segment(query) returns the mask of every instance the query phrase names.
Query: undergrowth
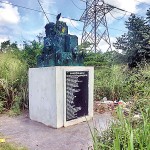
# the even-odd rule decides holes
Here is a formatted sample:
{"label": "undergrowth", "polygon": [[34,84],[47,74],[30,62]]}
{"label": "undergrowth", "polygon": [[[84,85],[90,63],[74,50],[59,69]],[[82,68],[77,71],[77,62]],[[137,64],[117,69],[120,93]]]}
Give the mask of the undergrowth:
{"label": "undergrowth", "polygon": [[94,98],[96,100],[100,100],[104,97],[108,97],[106,98],[110,100],[115,100],[122,99],[125,101],[127,101],[131,99],[132,97],[136,97],[140,98],[149,96],[150,94],[150,66],[148,65],[147,65],[143,68],[141,67],[130,70],[127,67],[127,66],[114,65],[110,67],[105,66],[105,67],[96,68],[95,71],[95,78],[94,83],[95,81],[94,94],[95,95]]}
{"label": "undergrowth", "polygon": [[26,63],[17,58],[17,56],[10,52],[6,52],[8,53],[0,53],[0,113],[2,113],[5,109],[5,111],[8,110],[12,111],[14,115],[20,114],[21,109],[26,107],[27,103],[27,90],[28,92],[27,85],[27,68]]}
{"label": "undergrowth", "polygon": [[[117,120],[113,122],[112,123],[108,128],[106,131],[102,132],[101,136],[97,131],[94,135],[93,144],[94,150],[149,150],[150,148],[150,141],[149,143],[150,135],[150,111],[149,107],[150,103],[150,99],[145,99],[143,103],[141,103],[142,99],[138,100],[136,100],[132,106],[133,107],[131,112],[129,116],[127,117],[126,118],[122,112],[122,108],[120,107],[118,107],[117,112]],[[141,115],[139,119],[138,120],[134,120],[133,115],[134,115],[134,111],[137,110],[137,107]]]}

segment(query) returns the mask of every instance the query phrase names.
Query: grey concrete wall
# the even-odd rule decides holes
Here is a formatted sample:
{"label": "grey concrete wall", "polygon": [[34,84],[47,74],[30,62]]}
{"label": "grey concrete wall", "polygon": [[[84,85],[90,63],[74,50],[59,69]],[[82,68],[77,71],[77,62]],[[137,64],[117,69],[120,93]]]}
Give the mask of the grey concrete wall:
{"label": "grey concrete wall", "polygon": [[86,117],[88,120],[93,117],[93,95],[94,75],[94,69],[93,67],[63,66],[58,66],[54,67],[50,67],[34,68],[30,68],[29,71],[29,111],[30,119],[40,122],[48,126],[50,126],[56,128],[60,128],[60,127],[72,125],[86,120],[85,117],[80,118],[69,121],[65,121],[66,115],[66,93],[65,89],[66,77],[65,75],[66,71],[89,71],[89,93],[88,98],[89,96],[88,105],[89,103],[88,108],[89,113],[87,117]]}

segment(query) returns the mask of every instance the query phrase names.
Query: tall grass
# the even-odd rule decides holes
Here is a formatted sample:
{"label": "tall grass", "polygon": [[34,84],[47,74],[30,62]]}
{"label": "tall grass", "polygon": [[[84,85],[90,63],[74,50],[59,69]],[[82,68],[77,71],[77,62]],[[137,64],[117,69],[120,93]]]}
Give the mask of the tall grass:
{"label": "tall grass", "polygon": [[111,100],[123,99],[123,100],[127,101],[127,100],[132,98],[133,97],[146,97],[150,96],[150,66],[148,66],[148,65],[143,68],[138,68],[131,70],[127,69],[127,66],[114,65],[110,67],[104,66],[106,67],[96,68],[95,73],[95,100],[99,100],[103,98],[104,97],[106,97]]}
{"label": "tall grass", "polygon": [[109,99],[114,100],[120,97],[122,93],[123,89],[123,82],[124,78],[125,78],[123,73],[121,71],[121,66],[116,65],[114,66],[107,68],[109,67],[103,67],[95,70],[95,97],[96,99],[100,99],[104,97],[107,97]]}
{"label": "tall grass", "polygon": [[[145,67],[140,67],[130,70],[125,67],[116,65],[109,68],[105,67],[98,68],[95,72],[95,99],[98,100],[103,99],[101,98],[106,97],[111,100],[122,99],[125,101],[131,100],[132,104],[130,108],[130,113],[128,117],[125,117],[123,113],[122,108],[118,107],[117,113],[118,119],[114,122],[112,122],[112,125],[105,131],[100,135],[100,133],[92,134],[94,135],[93,140],[93,144],[94,150],[150,150],[150,141],[149,143],[150,135],[150,107],[149,109],[150,103],[150,65],[145,65]],[[140,119],[135,120],[133,116],[138,113],[140,115]]]}
{"label": "tall grass", "polygon": [[[137,150],[149,150],[150,148],[150,141],[149,143],[150,135],[150,114],[150,110],[148,107],[145,112],[141,111],[141,118],[138,120],[134,121],[131,113],[130,116],[131,117],[125,118],[122,112],[122,109],[119,107],[117,111],[118,119],[117,121],[113,122],[111,126],[99,136],[95,136],[94,139],[96,138],[98,140],[94,140],[93,139],[93,144],[94,150]],[[149,99],[147,99],[148,104],[149,103]],[[95,143],[94,141],[95,141],[97,142]],[[135,123],[136,121],[136,125]]]}
{"label": "tall grass", "polygon": [[20,108],[24,106],[26,102],[27,92],[27,65],[19,59],[13,53],[9,52],[5,53],[0,53],[0,112],[1,112],[5,109],[10,109],[14,111],[16,113],[20,113]]}

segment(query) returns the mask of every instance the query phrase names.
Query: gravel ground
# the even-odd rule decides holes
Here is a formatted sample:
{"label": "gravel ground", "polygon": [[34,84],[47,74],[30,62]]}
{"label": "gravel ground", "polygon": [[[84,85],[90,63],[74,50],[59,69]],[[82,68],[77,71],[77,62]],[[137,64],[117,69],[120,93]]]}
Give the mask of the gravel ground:
{"label": "gravel ground", "polygon": [[[21,145],[26,147],[30,150],[88,150],[88,146],[92,146],[92,139],[89,128],[87,122],[85,122],[65,128],[55,129],[48,127],[43,124],[30,120],[28,116],[28,112],[23,114],[17,117],[9,117],[6,115],[1,115],[0,118],[0,133],[1,133],[6,137],[6,141],[10,142],[14,142]],[[89,121],[89,126],[90,124],[91,128],[95,127],[99,130],[105,130],[107,127],[109,123],[112,118],[111,114],[108,112],[106,112],[102,114],[95,114],[93,120]]]}

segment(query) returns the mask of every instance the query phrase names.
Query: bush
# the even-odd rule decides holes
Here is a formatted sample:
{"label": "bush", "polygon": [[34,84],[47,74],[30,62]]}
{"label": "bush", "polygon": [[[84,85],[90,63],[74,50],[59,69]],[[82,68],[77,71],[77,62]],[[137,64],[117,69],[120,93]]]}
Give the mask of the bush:
{"label": "bush", "polygon": [[95,69],[95,82],[94,86],[95,100],[100,100],[104,97],[106,97],[111,100],[115,100],[122,99],[126,101],[131,98],[134,97],[142,98],[143,97],[149,97],[150,95],[150,66],[148,66],[148,65],[143,68],[138,68],[131,70],[127,69],[127,66],[117,65],[112,65],[111,67],[103,66],[105,67],[100,67]]}
{"label": "bush", "polygon": [[[150,140],[150,133],[149,135],[150,129],[150,109],[148,108],[143,111],[145,107],[146,106],[150,103],[149,102],[150,99],[144,99],[146,105],[142,105],[142,107],[143,109],[139,109],[139,110],[141,113],[141,119],[135,124],[137,125],[133,124],[133,119],[132,117],[134,113],[132,112],[131,111],[130,117],[126,118],[125,119],[121,108],[118,108],[117,114],[118,116],[118,120],[112,123],[112,125],[105,131],[100,135],[97,135],[100,133],[95,134],[93,142],[94,142],[93,147],[94,145],[94,150],[101,150],[99,149],[106,150],[127,150],[125,149],[134,150],[146,150],[150,149],[149,138]],[[138,100],[140,101],[136,101],[133,105],[133,107],[135,107],[139,106],[139,102],[144,101],[142,100]]]}
{"label": "bush", "polygon": [[115,65],[111,67],[106,67],[100,68],[95,70],[95,99],[98,100],[103,99],[101,98],[106,97],[111,100],[116,100],[120,98],[121,97],[125,97],[123,91],[124,90],[123,87],[124,75],[121,70],[122,69],[121,66]]}
{"label": "bush", "polygon": [[34,40],[28,43],[24,41],[24,49],[20,51],[17,47],[16,43],[10,44],[10,41],[4,42],[5,49],[1,51],[0,56],[0,106],[0,113],[1,113],[5,110],[9,110],[10,114],[13,115],[20,114],[21,110],[21,109],[28,108],[28,95],[27,74],[28,68],[35,67],[37,63],[37,57],[41,52],[43,45],[42,45]]}
{"label": "bush", "polygon": [[108,60],[106,56],[108,56],[104,53],[105,54],[101,53],[87,53],[85,58],[84,61],[84,65],[87,66],[94,66],[95,68],[99,67],[106,66],[109,64],[109,58]]}
{"label": "bush", "polygon": [[[17,58],[18,57],[11,52],[6,52],[8,53],[0,53],[0,73],[1,71],[0,78],[0,107],[1,113],[4,109],[8,109],[19,110],[20,108],[24,108],[27,103],[26,104],[27,94],[27,64]],[[18,113],[20,112],[18,111],[17,111]]]}

